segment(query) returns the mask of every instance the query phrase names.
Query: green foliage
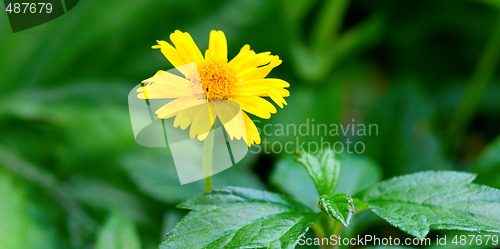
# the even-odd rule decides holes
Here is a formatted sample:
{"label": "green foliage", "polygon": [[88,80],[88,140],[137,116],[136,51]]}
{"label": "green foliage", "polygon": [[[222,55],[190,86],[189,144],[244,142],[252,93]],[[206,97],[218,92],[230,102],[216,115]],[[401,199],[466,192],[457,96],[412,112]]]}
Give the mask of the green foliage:
{"label": "green foliage", "polygon": [[368,204],[371,210],[394,226],[412,235],[422,238],[426,236],[430,230],[447,229],[454,229],[481,232],[500,232],[500,190],[471,183],[476,178],[474,174],[446,171],[432,172],[428,171],[398,177],[382,182],[367,190],[361,195],[361,199]]}
{"label": "green foliage", "polygon": [[301,153],[297,160],[305,167],[308,173],[314,182],[319,195],[329,195],[333,194],[338,178],[340,171],[340,162],[336,159],[333,150],[326,150],[321,152],[315,156],[308,153]]}
{"label": "green foliage", "polygon": [[319,197],[318,192],[313,181],[309,176],[303,165],[298,162],[291,156],[285,156],[279,160],[273,168],[270,178],[271,183],[284,193],[292,197],[313,209],[318,209],[316,204]]}
{"label": "green foliage", "polygon": [[354,155],[346,154],[340,154],[338,157],[341,166],[340,168],[340,172],[335,190],[336,193],[345,193],[351,195],[355,194],[362,190],[372,186],[381,179],[381,172],[380,168],[374,161],[369,158],[365,156]]}
{"label": "green foliage", "polygon": [[42,249],[60,248],[57,244],[53,233],[53,229],[50,225],[43,221],[43,214],[39,208],[32,205],[19,181],[13,178],[10,174],[6,174],[4,170],[0,170],[0,235],[1,247],[4,249],[21,249],[25,248]]}
{"label": "green foliage", "polygon": [[96,249],[140,249],[141,245],[140,240],[133,224],[127,217],[119,213],[115,213],[111,214],[97,236]]}
{"label": "green foliage", "polygon": [[450,164],[443,152],[443,141],[441,141],[434,130],[429,126],[433,117],[436,115],[437,108],[432,98],[423,90],[421,85],[415,83],[408,80],[410,82],[401,82],[393,87],[378,102],[374,104],[373,111],[368,114],[369,122],[378,124],[380,128],[380,132],[379,136],[368,137],[366,141],[366,146],[372,148],[367,154],[369,156],[380,162],[386,176],[391,176],[401,175],[421,170],[449,170]]}
{"label": "green foliage", "polygon": [[258,190],[232,187],[208,192],[198,195],[182,203],[178,207],[193,210],[168,233],[160,248],[240,248],[245,247],[260,248],[294,248],[299,236],[305,234],[318,215],[308,208],[284,196]]}
{"label": "green foliage", "polygon": [[[172,162],[172,158],[168,154],[164,148],[152,148],[148,151],[139,153],[137,152],[130,154],[122,160],[125,169],[132,179],[143,192],[156,199],[169,204],[178,203],[200,192],[203,188],[203,182],[200,181],[180,186],[175,167]],[[238,166],[214,176],[215,186],[219,187],[237,185],[243,187],[260,188],[261,182],[247,170],[244,164],[247,160],[243,160]]]}
{"label": "green foliage", "polygon": [[346,194],[342,193],[338,193],[332,196],[321,196],[318,202],[320,209],[333,218],[339,221],[346,227],[348,226],[353,214],[357,211],[356,210],[352,197]]}
{"label": "green foliage", "polygon": [[500,135],[489,145],[485,149],[474,164],[473,169],[478,175],[477,180],[482,183],[495,187],[500,188],[500,174],[497,173],[500,172]]}
{"label": "green foliage", "polygon": [[[292,156],[285,156],[277,162],[271,173],[270,182],[282,191],[314,209],[318,209],[316,204],[319,197],[318,192],[312,179],[308,174],[303,165],[294,160]],[[379,166],[374,162],[366,157],[346,154],[337,155],[341,165],[335,193],[344,193],[353,195],[362,190],[373,185],[380,179],[381,175]]]}

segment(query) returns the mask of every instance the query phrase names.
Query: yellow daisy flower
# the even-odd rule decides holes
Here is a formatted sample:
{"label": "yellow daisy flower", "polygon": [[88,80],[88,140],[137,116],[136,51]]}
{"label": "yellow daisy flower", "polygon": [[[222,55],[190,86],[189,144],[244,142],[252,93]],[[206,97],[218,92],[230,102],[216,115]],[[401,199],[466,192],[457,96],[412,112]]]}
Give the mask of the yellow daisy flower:
{"label": "yellow daisy flower", "polygon": [[232,60],[228,61],[227,54],[227,41],[223,32],[214,30],[210,32],[209,46],[204,56],[188,33],[177,30],[169,36],[174,46],[165,41],[157,41],[158,45],[151,46],[155,49],[160,49],[167,59],[184,77],[163,71],[159,71],[156,75],[144,81],[144,86],[138,89],[138,97],[142,99],[173,99],[155,112],[159,118],[166,119],[175,116],[174,125],[184,130],[191,126],[189,133],[191,138],[197,137],[201,142],[206,138],[216,119],[219,118],[230,138],[244,139],[248,146],[260,143],[260,136],[256,126],[246,113],[265,119],[270,118],[272,114],[277,112],[275,106],[263,97],[268,97],[281,108],[287,104],[284,98],[289,96],[289,91],[284,88],[289,87],[289,83],[280,79],[266,78],[272,69],[281,64],[279,57],[268,52],[256,53],[247,45],[243,46],[241,50]]}

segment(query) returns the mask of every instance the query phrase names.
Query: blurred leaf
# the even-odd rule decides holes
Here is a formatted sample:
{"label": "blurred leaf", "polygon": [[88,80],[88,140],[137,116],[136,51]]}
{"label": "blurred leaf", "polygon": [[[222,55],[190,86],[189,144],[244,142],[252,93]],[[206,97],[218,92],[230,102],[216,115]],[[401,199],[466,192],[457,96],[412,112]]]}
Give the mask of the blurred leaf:
{"label": "blurred leaf", "polygon": [[192,210],[168,235],[159,248],[251,248],[294,248],[300,235],[305,234],[315,221],[318,215],[304,206],[283,196],[272,193],[250,189],[230,187],[225,189],[208,192],[198,195],[182,203],[178,207]]}
{"label": "blurred leaf", "polygon": [[371,210],[394,226],[416,237],[423,238],[432,230],[461,230],[481,232],[500,232],[500,190],[471,183],[476,178],[474,174],[446,171],[432,172],[428,171],[396,177],[380,183],[364,192],[361,196],[362,200],[367,203]]}
{"label": "blurred leaf", "polygon": [[297,159],[306,169],[309,175],[314,182],[319,195],[329,195],[333,194],[338,178],[340,170],[340,162],[336,159],[333,151],[329,149],[320,152],[316,155],[312,155],[307,152],[301,152],[300,156]]}
{"label": "blurred leaf", "polygon": [[61,245],[56,242],[52,225],[48,221],[42,222],[46,218],[43,210],[40,210],[38,206],[26,195],[23,185],[8,174],[4,172],[3,168],[0,168],[0,239],[2,249],[22,249],[26,248],[39,249],[47,249],[60,248]]}
{"label": "blurred leaf", "polygon": [[376,13],[361,22],[356,26],[337,36],[336,40],[319,47],[309,47],[299,40],[292,48],[292,52],[294,65],[299,76],[303,79],[309,82],[321,82],[332,70],[336,66],[347,57],[365,50],[376,43],[379,39],[384,25],[384,19],[380,13]]}
{"label": "blurred leaf", "polygon": [[336,63],[349,57],[355,54],[360,54],[360,52],[366,50],[377,43],[383,33],[384,26],[385,22],[384,16],[380,13],[375,13],[365,19],[361,21],[358,25],[348,30],[340,36],[335,50],[336,58],[332,63]]}
{"label": "blurred leaf", "polygon": [[335,189],[335,193],[345,193],[351,195],[353,195],[362,190],[371,186],[377,182],[381,177],[381,171],[378,165],[373,161],[365,156],[361,156],[353,154],[348,154],[344,153],[339,155],[340,164],[342,165],[338,179],[337,187]]}
{"label": "blurred leaf", "polygon": [[72,196],[81,203],[85,204],[91,207],[109,211],[119,211],[127,215],[136,221],[145,221],[149,218],[143,213],[144,207],[139,198],[124,190],[105,182],[97,181],[97,180],[78,177],[73,179],[64,186]]}
{"label": "blurred leaf", "polygon": [[323,47],[328,46],[335,42],[338,35],[338,33],[342,26],[350,1],[348,0],[338,0],[334,1],[324,1],[321,6],[319,12],[316,16],[316,22],[312,26],[312,30],[311,34],[313,47]]}
{"label": "blurred leaf", "polygon": [[473,166],[473,170],[478,173],[477,181],[495,187],[500,187],[500,174],[498,174],[500,171],[500,135],[484,150],[477,161]]}
{"label": "blurred leaf", "polygon": [[183,210],[171,209],[166,212],[163,218],[163,222],[161,235],[162,234],[166,234],[175,227],[175,225],[181,221],[183,217],[184,214],[183,214],[180,212],[185,210]]}
{"label": "blurred leaf", "polygon": [[277,162],[272,171],[270,177],[270,182],[285,193],[313,209],[319,211],[316,203],[319,198],[319,196],[313,181],[308,175],[304,167],[291,156],[285,156]]}
{"label": "blurred leaf", "polygon": [[[254,47],[254,41],[262,37],[256,36],[249,37],[245,32],[251,24],[254,24],[260,20],[265,20],[267,14],[268,15],[272,16],[276,1],[256,0],[238,0],[236,1],[222,1],[212,12],[202,11],[200,12],[207,15],[207,17],[191,26],[188,31],[197,34],[209,34],[209,30],[214,29],[219,29],[224,31],[229,41],[228,46],[235,48],[233,52],[229,51],[231,55],[238,51],[246,43],[247,43]],[[203,38],[198,39],[204,41],[198,44],[201,50],[208,48],[208,36]],[[242,41],[243,44],[237,45],[231,42],[233,37],[247,38]],[[204,3],[208,6],[204,9],[215,6],[213,4]],[[263,33],[265,30],[260,29]],[[268,26],[272,27],[272,23]],[[198,6],[193,9],[198,9]],[[195,4],[199,5],[200,3]]]}
{"label": "blurred leaf", "polygon": [[[5,141],[7,145],[17,151],[23,158],[36,161],[42,166],[49,162],[56,174],[73,173],[77,167],[88,172],[88,165],[97,163],[101,165],[100,169],[106,169],[105,165],[113,164],[114,156],[134,147],[135,142],[131,133],[129,114],[123,97],[128,91],[127,86],[115,84],[110,82],[86,82],[74,82],[70,85],[47,89],[37,88],[22,91],[7,98],[5,104],[0,105],[0,117],[5,114],[5,119],[0,119],[0,125],[9,126],[9,132],[0,135],[0,139]],[[35,136],[39,139],[31,139]],[[106,156],[106,160],[101,159]]]}
{"label": "blurred leaf", "polygon": [[112,213],[108,218],[106,222],[99,232],[96,243],[96,249],[140,249],[141,245],[140,240],[136,231],[133,223],[125,216],[118,213]]}
{"label": "blurred leaf", "polygon": [[321,196],[318,202],[319,207],[323,211],[328,215],[342,223],[343,226],[347,227],[353,214],[357,211],[356,210],[352,197],[344,193],[338,193],[332,196]]}
{"label": "blurred leaf", "polygon": [[281,9],[282,7],[285,13],[285,14],[290,20],[293,26],[297,26],[298,24],[296,22],[306,17],[307,13],[308,14],[318,1],[319,0],[282,0],[282,4]]}
{"label": "blurred leaf", "polygon": [[94,220],[87,214],[65,189],[58,182],[54,176],[42,170],[38,167],[24,160],[16,155],[16,153],[3,146],[0,145],[0,165],[3,165],[7,169],[28,181],[34,185],[37,191],[43,190],[45,194],[51,196],[60,206],[65,212],[67,229],[70,235],[70,243],[75,247],[80,247],[84,245],[89,234],[89,232],[94,230],[95,224]]}
{"label": "blurred leaf", "polygon": [[[123,161],[123,165],[132,179],[143,192],[158,200],[164,201],[168,203],[176,203],[181,201],[184,199],[202,191],[203,187],[197,182],[181,186],[173,163],[167,154],[169,152],[165,149],[161,149],[159,153],[146,153],[127,156]],[[145,148],[148,150],[153,150],[158,151],[159,149],[149,148]]]}
{"label": "blurred leaf", "polygon": [[[180,184],[174,164],[169,151],[165,148],[142,148],[141,151],[127,156],[122,161],[123,165],[136,184],[140,187],[142,191],[156,199],[169,203],[177,203],[183,200],[203,191],[203,182],[199,181],[183,185]],[[216,187],[223,186],[238,185],[238,186],[258,188],[262,186],[257,177],[251,172],[245,169],[242,164],[248,159],[246,159],[235,166],[213,176],[213,181]]]}
{"label": "blurred leaf", "polygon": [[396,82],[393,87],[388,90],[383,98],[378,103],[367,110],[369,114],[366,121],[369,123],[377,124],[379,128],[379,136],[365,137],[366,150],[366,154],[377,161],[382,163],[383,171],[386,176],[391,176],[405,174],[421,170],[441,170],[448,169],[452,166],[444,152],[445,148],[445,143],[438,134],[435,122],[437,113],[434,101],[418,82]]}
{"label": "blurred leaf", "polygon": [[[256,151],[259,147],[263,153],[270,153],[271,149],[273,143],[292,144],[287,150],[291,150],[294,153],[299,153],[301,144],[305,142],[304,149],[308,146],[307,142],[311,141],[320,142],[321,136],[312,136],[310,131],[305,132],[309,135],[304,136],[300,136],[300,127],[314,124],[322,123],[326,124],[339,123],[339,118],[341,115],[343,106],[341,100],[342,90],[339,77],[335,76],[324,81],[325,85],[320,88],[312,88],[305,86],[300,82],[293,86],[292,95],[286,99],[288,102],[293,103],[277,113],[270,120],[263,120],[257,119],[253,122],[263,131],[266,130],[266,132],[261,132],[262,143],[258,146],[252,146],[251,150]],[[322,137],[330,142],[335,141],[336,137]],[[285,131],[283,135],[279,130]],[[291,128],[287,127],[291,124]],[[267,129],[266,126],[271,126]],[[266,151],[266,144],[268,145]]]}

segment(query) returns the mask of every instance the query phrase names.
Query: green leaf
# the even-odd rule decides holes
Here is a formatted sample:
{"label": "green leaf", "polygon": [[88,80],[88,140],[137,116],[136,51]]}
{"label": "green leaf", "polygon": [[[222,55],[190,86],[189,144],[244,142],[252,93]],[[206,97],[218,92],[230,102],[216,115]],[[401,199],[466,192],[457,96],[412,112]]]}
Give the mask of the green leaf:
{"label": "green leaf", "polygon": [[500,187],[500,174],[497,173],[500,171],[500,135],[489,145],[486,148],[481,154],[476,162],[473,167],[473,171],[478,174],[477,181],[484,184],[487,184],[493,187]]}
{"label": "green leaf", "polygon": [[[273,168],[270,177],[270,182],[286,194],[308,206],[314,210],[318,210],[317,201],[320,197],[313,181],[308,175],[306,169],[301,164],[294,160],[292,156],[288,155],[280,159]],[[378,165],[371,160],[363,156],[344,154],[338,154],[341,166],[342,165],[335,190],[336,193],[344,193],[352,195],[375,184],[381,178],[381,171]],[[302,184],[295,184],[298,182]]]}
{"label": "green leaf", "polygon": [[340,162],[336,159],[333,150],[326,150],[316,155],[312,155],[309,153],[301,153],[300,157],[297,160],[302,163],[313,180],[316,186],[319,195],[332,195],[334,191],[339,174],[340,170]]}
{"label": "green leaf", "polygon": [[430,230],[462,230],[480,232],[500,232],[500,190],[471,183],[476,178],[474,174],[449,171],[426,171],[397,177],[380,183],[364,192],[361,197],[371,210],[394,226],[414,236],[422,238],[426,236]]}
{"label": "green leaf", "polygon": [[[74,176],[72,180],[65,184],[65,188],[74,199],[83,204],[90,207],[107,211],[119,211],[134,220],[139,221],[144,221],[148,219],[147,215],[144,211],[144,205],[138,197],[129,192],[119,188],[118,187],[106,182],[94,180],[84,177],[78,176]],[[110,198],[111,195],[114,198]]]}
{"label": "green leaf", "polygon": [[206,192],[192,198],[179,205],[180,208],[193,210],[167,234],[166,238],[160,246],[159,249],[187,248],[294,248],[300,235],[305,234],[315,221],[318,215],[305,206],[286,197],[277,194],[251,189],[235,187],[229,187],[224,189]]}
{"label": "green leaf", "polygon": [[140,249],[141,247],[140,240],[133,224],[127,217],[122,215],[118,213],[112,213],[101,230],[98,235],[96,245],[96,249]]}
{"label": "green leaf", "polygon": [[[314,182],[308,175],[305,168],[291,156],[287,155],[278,161],[275,166],[274,166],[270,176],[270,182],[284,193],[290,196],[308,206],[318,212],[317,201],[319,198]],[[295,184],[299,182],[301,184]]]}
{"label": "green leaf", "polygon": [[339,221],[346,227],[348,226],[353,214],[356,212],[354,204],[352,197],[344,193],[338,193],[332,196],[321,196],[318,202],[320,209],[333,218]]}
{"label": "green leaf", "polygon": [[342,165],[335,190],[336,193],[346,193],[350,195],[353,195],[362,190],[372,186],[381,179],[381,171],[378,165],[367,157],[351,154],[340,154],[339,156],[340,164]]}
{"label": "green leaf", "polygon": [[1,249],[22,249],[26,248],[39,249],[47,249],[62,248],[56,243],[62,239],[55,234],[56,229],[53,227],[53,223],[47,220],[47,210],[43,210],[38,204],[33,202],[38,200],[32,196],[27,195],[25,186],[21,181],[5,171],[2,164],[0,163],[0,239]]}

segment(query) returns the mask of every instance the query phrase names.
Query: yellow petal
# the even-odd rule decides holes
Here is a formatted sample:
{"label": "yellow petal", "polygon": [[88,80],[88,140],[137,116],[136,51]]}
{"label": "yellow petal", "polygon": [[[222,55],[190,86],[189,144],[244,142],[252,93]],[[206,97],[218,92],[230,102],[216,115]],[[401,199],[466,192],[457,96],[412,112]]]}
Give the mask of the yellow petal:
{"label": "yellow petal", "polygon": [[227,41],[225,36],[223,32],[221,31],[212,30],[210,34],[209,43],[209,48],[206,50],[205,55],[205,59],[208,60],[219,60],[225,62],[227,62]]}
{"label": "yellow petal", "polygon": [[251,55],[255,54],[255,52],[250,50],[250,46],[247,44],[242,47],[237,55],[228,63],[229,65],[229,66],[233,67],[235,66],[249,55]]}
{"label": "yellow petal", "polygon": [[256,126],[246,113],[242,112],[243,119],[245,124],[246,136],[243,137],[248,146],[250,147],[253,143],[258,144],[261,142],[260,135]]}
{"label": "yellow petal", "polygon": [[173,98],[177,98],[181,97],[196,94],[190,86],[190,82],[183,78],[164,71],[160,71],[152,77],[143,81],[146,85],[138,89],[138,98],[143,99],[154,99]]}
{"label": "yellow petal", "polygon": [[157,40],[158,45],[155,45],[151,47],[154,49],[160,49],[162,53],[173,66],[176,67],[181,66],[187,64],[179,54],[177,50],[171,45],[167,42],[162,40],[160,41]]}
{"label": "yellow petal", "polygon": [[276,67],[280,65],[282,61],[280,60],[278,56],[272,56],[271,62],[268,64],[264,66],[260,67],[256,67],[248,68],[242,71],[239,75],[240,79],[244,81],[250,80],[263,79],[268,76],[269,73]]}
{"label": "yellow petal", "polygon": [[181,114],[183,113],[178,113],[175,118],[174,123],[174,128],[180,127],[183,131],[184,130],[191,124],[191,119],[186,115]]}
{"label": "yellow petal", "polygon": [[240,83],[239,87],[243,88],[255,86],[269,86],[275,88],[280,88],[289,87],[290,85],[289,83],[283,80],[279,79],[270,78],[266,78],[266,79],[244,81]]}
{"label": "yellow petal", "polygon": [[288,97],[290,96],[290,92],[286,89],[278,89],[279,94],[284,97]]}
{"label": "yellow petal", "polygon": [[198,109],[198,111],[192,122],[189,134],[190,134],[190,138],[194,138],[196,135],[200,141],[204,140],[207,136],[211,129],[213,124],[210,110],[209,109],[209,103],[205,103],[207,104],[200,105]]}
{"label": "yellow petal", "polygon": [[[287,105],[286,101],[284,99],[279,90],[268,86],[258,86],[256,87],[251,87],[240,89],[238,90],[237,95],[238,96],[255,96],[270,97],[276,104],[282,108],[285,107],[282,105]],[[281,89],[282,90],[288,91],[284,89]]]}
{"label": "yellow petal", "polygon": [[214,110],[217,116],[220,120],[229,136],[231,140],[234,138],[238,139],[238,140],[245,136],[245,125],[243,120],[241,108],[240,108],[239,104],[233,101],[215,101],[211,103],[214,107]]}
{"label": "yellow petal", "polygon": [[183,58],[184,62],[190,63],[194,62],[199,63],[203,60],[203,56],[199,49],[193,40],[189,33],[177,30],[170,35],[170,39],[174,45],[179,55]]}
{"label": "yellow petal", "polygon": [[269,119],[271,117],[271,113],[276,113],[277,111],[275,107],[270,103],[266,100],[259,97],[253,96],[239,96],[232,98],[232,100],[238,103],[243,111],[250,113],[254,115],[265,119]]}
{"label": "yellow petal", "polygon": [[270,97],[278,105],[282,108],[287,104],[283,97],[289,97],[289,91],[283,88],[289,87],[289,83],[283,80],[279,79],[262,79],[258,80],[253,80],[245,81],[241,82],[238,86],[238,90],[236,91],[236,95],[243,96],[255,96]]}
{"label": "yellow petal", "polygon": [[251,86],[253,87],[238,88],[238,89],[235,95],[238,96],[268,96],[268,88],[271,88],[267,86]]}
{"label": "yellow petal", "polygon": [[234,68],[238,73],[242,73],[245,70],[249,68],[254,68],[265,65],[269,64],[272,60],[273,56],[270,55],[270,52],[265,52],[257,54],[246,56],[243,60],[235,65]]}
{"label": "yellow petal", "polygon": [[174,121],[174,127],[179,127],[183,130],[185,130],[192,122],[194,118],[197,114],[200,107],[204,105],[204,102],[203,104],[197,105],[194,106],[180,111],[176,113],[176,118]]}
{"label": "yellow petal", "polygon": [[286,105],[287,105],[287,103],[283,97],[282,97],[278,91],[272,88],[269,88],[267,92],[269,97],[281,108],[285,107],[283,106]]}
{"label": "yellow petal", "polygon": [[198,105],[202,105],[207,102],[205,101],[207,100],[200,99],[196,96],[185,96],[187,97],[183,97],[175,99],[160,108],[155,112],[158,116],[159,118],[166,119],[172,117],[177,114],[177,113],[182,111],[184,115],[187,115],[194,110],[190,107],[195,107]]}

